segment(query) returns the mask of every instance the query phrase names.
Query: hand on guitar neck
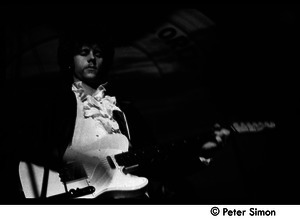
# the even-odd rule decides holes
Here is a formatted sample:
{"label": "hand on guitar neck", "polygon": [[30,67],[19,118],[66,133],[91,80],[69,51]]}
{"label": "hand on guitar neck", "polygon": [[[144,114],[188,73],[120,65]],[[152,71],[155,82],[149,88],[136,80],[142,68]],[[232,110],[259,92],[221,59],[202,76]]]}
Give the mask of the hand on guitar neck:
{"label": "hand on guitar neck", "polygon": [[166,144],[158,145],[154,145],[153,147],[140,149],[141,148],[132,149],[127,152],[115,155],[115,159],[119,165],[124,166],[123,172],[128,173],[132,173],[138,175],[146,175],[146,177],[157,177],[161,178],[161,176],[166,177],[173,172],[183,168],[182,174],[187,174],[195,169],[199,170],[199,167],[203,166],[203,164],[207,165],[215,154],[225,145],[227,137],[230,135],[230,130],[222,127],[217,123],[212,129],[201,133],[199,135],[178,140]]}
{"label": "hand on guitar neck", "polygon": [[209,140],[206,142],[201,146],[200,147],[200,154],[199,158],[201,162],[207,165],[212,161],[212,159],[215,155],[222,147],[222,146],[226,144],[226,141],[230,134],[230,130],[225,128],[222,128],[219,124],[215,124],[214,126],[215,130],[213,134],[214,134],[214,138],[213,140]]}

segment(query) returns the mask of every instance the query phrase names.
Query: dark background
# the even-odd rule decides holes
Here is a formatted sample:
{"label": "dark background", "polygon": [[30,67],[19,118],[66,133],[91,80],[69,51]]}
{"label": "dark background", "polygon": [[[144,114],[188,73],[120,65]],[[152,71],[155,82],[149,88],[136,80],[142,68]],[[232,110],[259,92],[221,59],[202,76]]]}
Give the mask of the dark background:
{"label": "dark background", "polygon": [[[24,53],[35,47],[34,43],[24,48],[18,47],[31,31],[40,33],[38,37],[46,42],[56,37],[56,33],[75,22],[79,29],[84,29],[84,23],[106,24],[114,39],[116,47],[128,47],[141,39],[167,20],[171,13],[188,8],[195,9],[207,16],[215,25],[198,34],[197,49],[204,52],[198,57],[192,57],[191,66],[187,65],[170,74],[150,77],[142,72],[133,76],[127,73],[120,78],[115,77],[115,86],[111,91],[122,100],[133,102],[152,128],[158,141],[163,143],[203,131],[216,122],[228,124],[235,121],[274,121],[277,125],[277,131],[238,136],[224,151],[217,162],[209,168],[186,177],[178,173],[179,184],[183,185],[179,190],[183,200],[210,201],[225,201],[241,203],[258,202],[294,203],[300,201],[296,177],[298,168],[296,153],[297,145],[299,89],[298,85],[299,31],[299,4],[108,4],[77,4],[55,5],[20,4],[0,6],[1,13],[2,39],[1,65],[5,67],[0,74],[6,85],[19,81],[28,83],[37,80],[22,74],[22,65],[27,62],[18,58]],[[36,78],[51,78],[51,72],[43,75],[43,66]],[[13,38],[17,38],[18,44],[11,43]],[[9,67],[11,62],[17,63],[13,68]],[[122,79],[131,78],[124,84]],[[43,31],[45,27],[53,32]],[[43,57],[48,53],[36,55]],[[13,55],[8,51],[17,51]],[[202,64],[198,70],[198,62]],[[53,76],[57,72],[54,67]],[[187,71],[182,71],[186,67]]]}

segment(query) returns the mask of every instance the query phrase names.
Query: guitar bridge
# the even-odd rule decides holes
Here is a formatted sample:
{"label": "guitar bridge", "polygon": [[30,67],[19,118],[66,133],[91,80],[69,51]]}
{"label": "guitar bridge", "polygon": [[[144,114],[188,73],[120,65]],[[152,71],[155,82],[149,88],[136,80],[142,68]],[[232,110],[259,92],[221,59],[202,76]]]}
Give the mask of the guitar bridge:
{"label": "guitar bridge", "polygon": [[82,188],[72,189],[69,191],[65,193],[63,193],[56,195],[48,197],[47,199],[72,199],[82,197],[88,195],[89,195],[95,192],[95,187],[91,186],[89,186]]}

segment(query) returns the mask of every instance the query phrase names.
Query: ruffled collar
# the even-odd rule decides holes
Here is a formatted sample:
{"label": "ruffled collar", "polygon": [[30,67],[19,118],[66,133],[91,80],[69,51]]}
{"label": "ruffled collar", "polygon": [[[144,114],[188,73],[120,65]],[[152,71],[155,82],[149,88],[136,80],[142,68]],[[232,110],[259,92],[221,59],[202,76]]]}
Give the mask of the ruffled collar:
{"label": "ruffled collar", "polygon": [[[72,88],[73,92],[78,93],[80,97],[82,102],[84,102],[88,95],[92,96],[93,97],[97,100],[99,101],[105,96],[105,92],[106,90],[104,86],[108,83],[102,84],[95,90],[82,82],[83,81],[77,81],[73,83]],[[92,93],[92,95],[88,94],[91,93]]]}
{"label": "ruffled collar", "polygon": [[73,91],[83,104],[83,114],[84,118],[92,118],[98,122],[101,123],[108,133],[118,133],[120,132],[118,124],[113,117],[113,110],[122,111],[116,105],[116,98],[104,94],[106,90],[104,87],[105,84],[100,85],[91,95],[87,93],[87,89],[92,90],[89,86],[85,84],[81,81],[73,82],[72,89]]}

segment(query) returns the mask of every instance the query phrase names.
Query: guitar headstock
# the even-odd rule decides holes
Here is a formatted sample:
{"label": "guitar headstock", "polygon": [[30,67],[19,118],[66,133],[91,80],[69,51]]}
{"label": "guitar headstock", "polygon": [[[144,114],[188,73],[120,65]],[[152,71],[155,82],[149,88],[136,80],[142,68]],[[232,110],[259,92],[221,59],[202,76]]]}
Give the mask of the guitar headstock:
{"label": "guitar headstock", "polygon": [[258,132],[260,132],[267,129],[274,129],[276,128],[276,124],[272,121],[261,121],[257,122],[234,122],[230,127],[234,132],[241,133]]}
{"label": "guitar headstock", "polygon": [[271,121],[247,122],[249,121],[246,122],[234,122],[229,125],[222,126],[218,123],[214,125],[213,133],[214,138],[216,141],[216,143],[221,143],[225,141],[227,137],[228,137],[233,134],[237,134],[256,133],[261,132],[265,130],[269,130],[277,128],[275,122]]}

